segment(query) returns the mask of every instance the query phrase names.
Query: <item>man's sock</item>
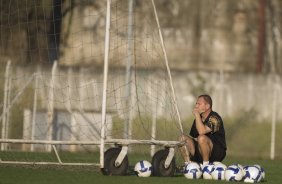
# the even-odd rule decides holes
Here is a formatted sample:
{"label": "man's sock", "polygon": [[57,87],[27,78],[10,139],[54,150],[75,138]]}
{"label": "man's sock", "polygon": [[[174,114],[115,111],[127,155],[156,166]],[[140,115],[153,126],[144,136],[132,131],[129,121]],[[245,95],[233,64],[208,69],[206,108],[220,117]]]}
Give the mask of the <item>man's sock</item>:
{"label": "man's sock", "polygon": [[190,161],[185,161],[184,165],[185,163],[185,166],[189,164],[190,163],[192,162]]}
{"label": "man's sock", "polygon": [[209,161],[203,161],[203,164],[204,166],[209,164]]}

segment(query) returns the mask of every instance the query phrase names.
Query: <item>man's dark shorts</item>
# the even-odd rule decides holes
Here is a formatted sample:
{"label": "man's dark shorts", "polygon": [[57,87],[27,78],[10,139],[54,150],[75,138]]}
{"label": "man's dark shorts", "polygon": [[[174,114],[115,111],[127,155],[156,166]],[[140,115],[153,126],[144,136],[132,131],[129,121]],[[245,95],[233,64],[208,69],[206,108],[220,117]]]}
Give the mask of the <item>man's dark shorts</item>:
{"label": "man's dark shorts", "polygon": [[[213,147],[212,152],[210,157],[209,162],[213,162],[217,161],[220,162],[225,158],[226,154],[226,150],[222,148],[222,147],[218,145],[213,143]],[[202,157],[199,151],[198,144],[198,142],[194,140],[193,139],[195,146],[195,155],[191,157],[191,161],[198,162],[198,163],[202,163],[203,161]]]}

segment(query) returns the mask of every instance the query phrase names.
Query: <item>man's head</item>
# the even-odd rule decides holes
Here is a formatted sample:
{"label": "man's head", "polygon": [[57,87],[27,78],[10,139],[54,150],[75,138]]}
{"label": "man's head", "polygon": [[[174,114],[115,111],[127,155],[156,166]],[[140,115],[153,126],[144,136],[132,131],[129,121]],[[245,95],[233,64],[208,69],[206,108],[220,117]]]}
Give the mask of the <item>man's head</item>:
{"label": "man's head", "polygon": [[202,113],[212,110],[212,100],[210,96],[205,94],[203,95],[198,96],[197,103],[196,101],[196,106],[195,106],[198,110],[201,114]]}

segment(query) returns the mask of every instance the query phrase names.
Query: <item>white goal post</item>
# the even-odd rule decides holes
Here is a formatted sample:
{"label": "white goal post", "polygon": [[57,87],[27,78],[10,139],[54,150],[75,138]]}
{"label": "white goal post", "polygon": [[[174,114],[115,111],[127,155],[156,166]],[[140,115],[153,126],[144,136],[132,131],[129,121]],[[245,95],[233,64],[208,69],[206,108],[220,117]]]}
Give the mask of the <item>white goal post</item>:
{"label": "white goal post", "polygon": [[[174,132],[171,136],[176,139],[175,134],[183,133],[183,129],[175,95],[174,88],[161,28],[154,0],[151,0],[151,5],[145,4],[151,7],[151,17],[147,14],[150,25],[145,28],[136,24],[134,8],[123,8],[124,4],[120,3],[125,1],[115,1],[115,5],[111,4],[113,0],[107,0],[105,32],[104,44],[91,41],[91,47],[96,44],[101,48],[104,47],[103,72],[98,69],[89,76],[81,71],[74,75],[70,69],[59,68],[60,61],[54,61],[52,67],[45,70],[30,73],[25,71],[18,75],[8,74],[16,72],[10,70],[11,63],[7,62],[4,91],[4,105],[3,112],[0,118],[2,122],[2,136],[0,140],[1,147],[0,164],[51,165],[82,165],[97,166],[104,169],[106,149],[116,147],[122,148],[115,162],[117,166],[122,163],[129,150],[129,145],[151,145],[151,157],[155,154],[155,146],[165,147],[168,152],[165,161],[165,168],[168,168],[174,157],[174,149],[183,144],[168,137],[167,132]],[[79,146],[85,146],[85,152],[99,149],[99,163],[87,162],[68,162],[61,158],[61,151],[75,152]],[[14,150],[18,151],[35,153],[39,152],[55,154],[56,161],[19,161],[6,159],[5,155],[13,154]],[[11,123],[7,123],[6,119],[13,110],[20,108],[23,113],[22,132],[16,130],[12,137],[7,130]],[[118,62],[126,60],[132,56],[131,65],[110,63],[114,60]],[[133,17],[127,20],[123,17],[126,11],[130,11]],[[101,53],[91,55],[94,59],[101,59]],[[10,89],[9,80],[14,80],[15,86]],[[88,16],[104,16],[105,12],[98,12],[99,15],[92,14]],[[128,96],[136,101],[128,100],[125,105],[124,101]],[[111,9],[115,10],[115,17],[111,18]],[[131,75],[124,71],[134,69]],[[129,0],[129,6],[133,6],[133,0]],[[138,30],[142,38],[137,38]],[[132,30],[125,26],[134,26]],[[129,47],[127,52],[125,55],[125,47]],[[17,107],[16,103],[24,105]],[[28,102],[21,102],[26,98]],[[116,22],[121,21],[121,26]],[[112,27],[110,23],[116,23]],[[160,127],[165,129],[158,131]],[[137,134],[143,133],[142,137]],[[118,14],[122,12],[122,17]],[[129,32],[127,36],[124,32]],[[141,48],[137,51],[136,47]],[[154,19],[150,20],[153,15]]]}
{"label": "white goal post", "polygon": [[[111,4],[111,0],[107,0],[107,12],[106,16],[105,45],[104,67],[104,80],[103,91],[102,112],[102,125],[101,134],[100,155],[100,168],[103,169],[104,167],[104,144],[108,141],[115,143],[117,143],[116,140],[106,140],[105,137],[106,112],[107,100],[107,90],[108,72],[109,58],[110,30]],[[177,104],[173,85],[172,79],[168,62],[167,54],[165,49],[162,32],[160,26],[156,8],[155,5],[154,0],[151,0],[153,8],[159,35],[161,43],[161,47],[164,55],[165,63],[167,71],[167,75],[169,76],[169,83],[171,88],[173,104],[176,110],[179,125],[181,133],[183,133],[183,129]],[[147,140],[139,141],[135,140],[135,141],[124,139],[126,140],[120,140],[122,144],[125,143],[139,143],[152,145],[155,144],[159,144],[163,145],[163,141],[159,141]],[[172,146],[176,147],[175,146],[180,144],[181,143],[177,141],[173,141],[167,142],[166,140],[166,144]],[[170,164],[169,162],[168,165]]]}
{"label": "white goal post", "polygon": [[[77,166],[100,166],[101,168],[101,164],[97,163],[85,163],[87,162],[79,163],[70,163],[62,162],[62,161],[58,152],[56,148],[56,145],[101,145],[101,141],[61,141],[39,140],[34,140],[12,139],[0,139],[0,143],[4,143],[23,144],[38,144],[49,145],[53,150],[56,156],[57,160],[57,162],[48,162],[44,161],[38,162],[16,161],[5,161],[0,158],[0,164],[14,164],[35,165],[53,165],[72,166],[70,165]],[[160,145],[164,147],[174,148],[182,144],[181,142],[177,141],[172,141],[150,140],[129,140],[121,139],[110,139],[108,140],[104,140],[103,144],[113,145],[128,146],[133,144],[146,145]]]}

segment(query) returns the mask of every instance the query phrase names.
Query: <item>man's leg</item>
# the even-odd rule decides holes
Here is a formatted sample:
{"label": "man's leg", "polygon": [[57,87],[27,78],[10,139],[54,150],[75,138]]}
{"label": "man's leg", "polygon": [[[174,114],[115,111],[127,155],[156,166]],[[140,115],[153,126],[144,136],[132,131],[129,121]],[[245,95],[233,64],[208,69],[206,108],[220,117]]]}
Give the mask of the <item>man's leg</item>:
{"label": "man's leg", "polygon": [[198,143],[199,151],[203,159],[203,163],[205,163],[209,162],[209,159],[212,152],[213,146],[213,144],[209,137],[208,137],[205,135],[201,135],[199,136],[198,137]]}
{"label": "man's leg", "polygon": [[179,149],[182,156],[185,162],[188,163],[190,162],[190,155],[192,155],[192,157],[195,153],[195,146],[193,141],[191,137],[185,135],[181,135],[179,138],[179,141],[185,141],[185,144],[183,146],[179,146]]}

